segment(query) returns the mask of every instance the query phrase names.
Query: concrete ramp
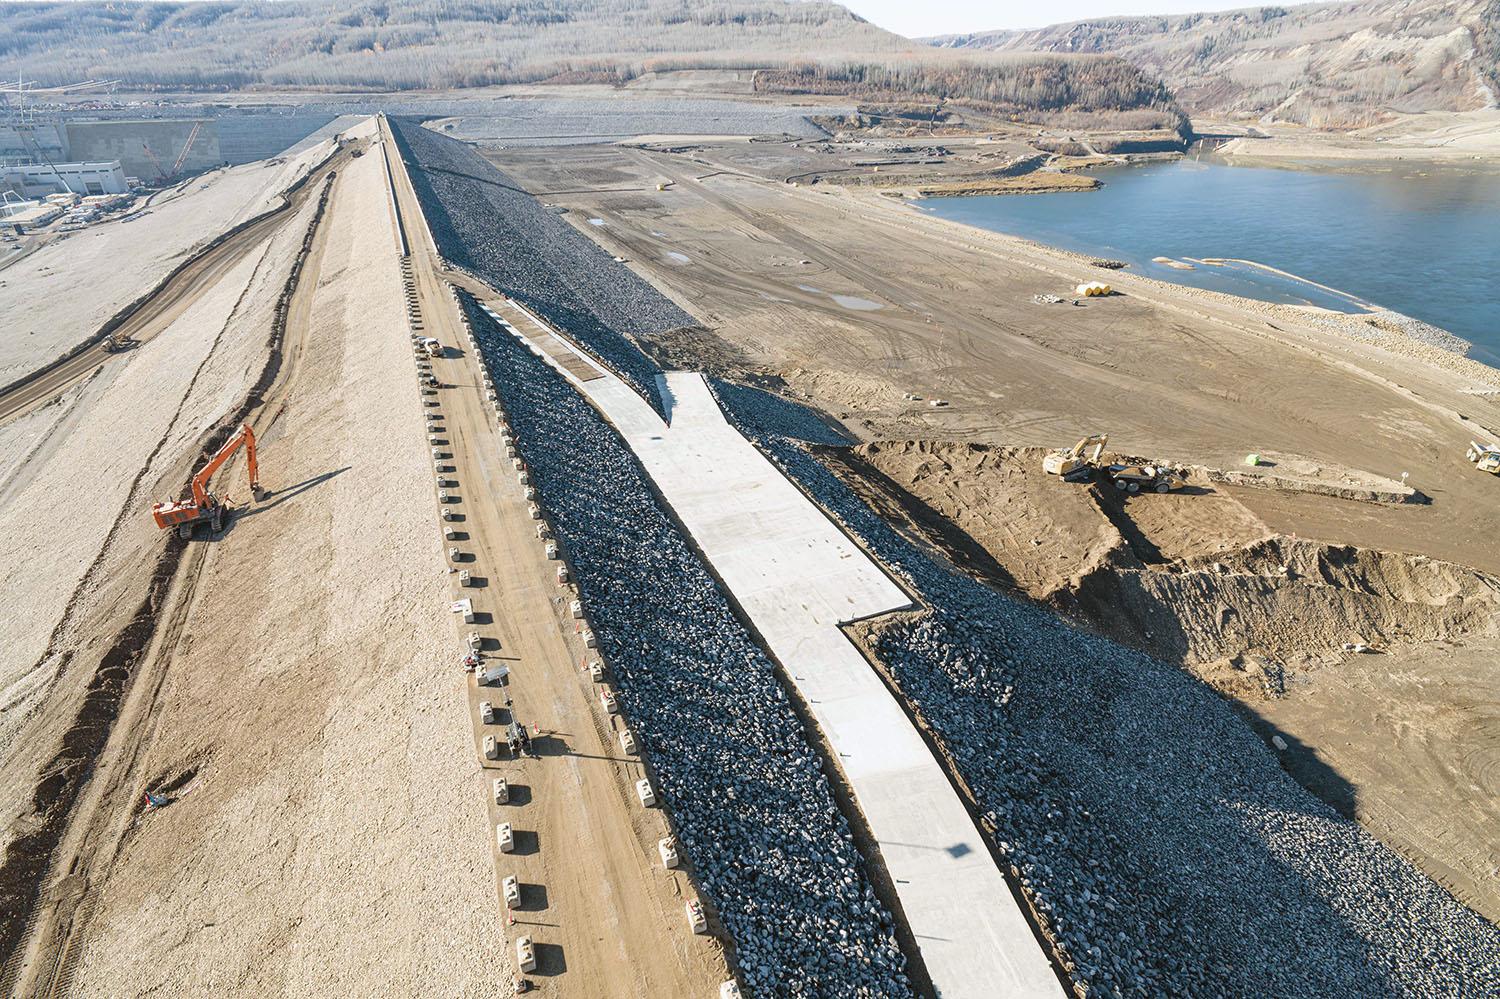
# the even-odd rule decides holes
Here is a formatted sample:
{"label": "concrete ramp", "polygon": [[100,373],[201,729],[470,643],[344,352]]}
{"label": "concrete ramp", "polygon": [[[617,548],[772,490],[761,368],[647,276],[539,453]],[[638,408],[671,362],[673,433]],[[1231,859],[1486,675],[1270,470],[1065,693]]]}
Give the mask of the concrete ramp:
{"label": "concrete ramp", "polygon": [[[944,999],[1063,996],[1062,988],[1014,897],[945,773],[882,680],[838,627],[842,623],[910,606],[910,598],[724,417],[702,374],[675,372],[657,377],[670,422],[666,424],[640,395],[523,310],[492,301],[485,306],[575,384],[613,423],[805,700],[846,775],[879,849],[935,987]],[[598,373],[581,379],[579,363]],[[559,347],[573,355],[566,364],[559,358]]]}

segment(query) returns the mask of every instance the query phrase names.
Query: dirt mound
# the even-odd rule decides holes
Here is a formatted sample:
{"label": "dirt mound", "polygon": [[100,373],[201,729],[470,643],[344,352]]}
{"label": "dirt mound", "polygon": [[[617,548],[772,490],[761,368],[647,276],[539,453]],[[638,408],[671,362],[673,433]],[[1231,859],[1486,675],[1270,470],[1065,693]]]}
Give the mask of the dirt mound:
{"label": "dirt mound", "polygon": [[[1160,654],[1192,664],[1243,657],[1261,657],[1286,662],[1318,652],[1364,646],[1376,651],[1394,645],[1495,634],[1500,626],[1500,581],[1470,568],[1423,557],[1274,537],[1223,556],[1201,556],[1164,565],[1132,567],[1115,562],[1095,568],[1061,603],[1114,634]],[[1272,693],[1282,693],[1280,681],[1272,683]]]}
{"label": "dirt mound", "polygon": [[[950,557],[963,553],[957,560],[979,570],[986,578],[1042,600],[1072,585],[1122,543],[1120,536],[1082,488],[1060,488],[1057,480],[1040,473],[1041,449],[925,441],[876,442],[853,449],[852,462],[861,473],[898,490],[890,495],[900,501],[906,514],[929,535],[946,538]],[[950,531],[953,526],[959,528],[967,543]]]}
{"label": "dirt mound", "polygon": [[1042,450],[946,442],[897,441],[820,452],[842,466],[843,478],[883,516],[986,582],[1044,601],[1111,637],[1184,667],[1238,703],[1248,722],[1278,749],[1282,764],[1303,786],[1407,856],[1489,919],[1500,914],[1493,835],[1500,740],[1491,695],[1497,675],[1489,645],[1500,630],[1500,579],[1478,569],[1427,557],[1276,535],[1224,487],[1196,476],[1180,493],[1124,496],[1109,488],[1061,481],[1041,471]]}

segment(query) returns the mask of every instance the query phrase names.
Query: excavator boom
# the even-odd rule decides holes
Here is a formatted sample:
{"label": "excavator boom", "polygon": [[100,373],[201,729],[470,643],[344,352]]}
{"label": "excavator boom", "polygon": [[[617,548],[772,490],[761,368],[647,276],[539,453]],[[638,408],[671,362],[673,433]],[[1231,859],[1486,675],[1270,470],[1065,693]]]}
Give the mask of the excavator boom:
{"label": "excavator boom", "polygon": [[193,477],[191,484],[191,500],[158,503],[153,506],[153,516],[159,528],[177,527],[182,536],[188,536],[196,523],[209,519],[216,529],[222,521],[224,506],[208,487],[213,476],[241,447],[245,447],[252,495],[258,499],[262,494],[258,476],[258,458],[255,437],[248,424],[243,424]]}

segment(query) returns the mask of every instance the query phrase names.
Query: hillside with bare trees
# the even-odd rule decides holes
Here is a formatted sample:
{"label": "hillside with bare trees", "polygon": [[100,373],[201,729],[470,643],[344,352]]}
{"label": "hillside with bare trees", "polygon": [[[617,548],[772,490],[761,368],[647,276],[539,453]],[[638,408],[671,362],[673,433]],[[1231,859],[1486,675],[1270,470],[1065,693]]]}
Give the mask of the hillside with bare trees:
{"label": "hillside with bare trees", "polygon": [[1354,128],[1374,124],[1392,115],[1433,111],[1466,111],[1495,106],[1500,96],[1500,0],[1362,0],[1358,2],[1285,7],[1275,6],[1177,16],[1100,18],[1029,31],[995,31],[930,39],[933,45],[963,51],[1106,53],[1119,56],[1166,82],[1189,112],[1292,122],[1319,128]]}

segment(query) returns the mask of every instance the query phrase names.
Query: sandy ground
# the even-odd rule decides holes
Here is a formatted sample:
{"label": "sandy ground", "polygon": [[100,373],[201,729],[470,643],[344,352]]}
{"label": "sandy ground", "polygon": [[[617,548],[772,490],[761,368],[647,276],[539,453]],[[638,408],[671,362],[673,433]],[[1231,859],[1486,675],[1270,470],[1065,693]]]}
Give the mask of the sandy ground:
{"label": "sandy ground", "polygon": [[263,478],[276,495],[238,519],[220,542],[206,546],[178,631],[160,650],[166,675],[135,776],[147,783],[194,771],[170,808],[132,823],[102,890],[73,988],[80,994],[352,993],[490,995],[502,949],[481,799],[476,793],[459,673],[449,668],[453,647],[437,536],[410,527],[436,519],[420,413],[409,364],[399,279],[379,157],[370,156],[348,167],[334,197],[309,317],[275,405],[260,414]]}
{"label": "sandy ground", "polygon": [[[1111,282],[1123,294],[1074,306],[1033,304],[1035,293],[1059,293],[1100,274],[1080,258],[926,216],[889,198],[834,188],[793,188],[779,181],[769,144],[755,145],[753,166],[741,166],[735,145],[700,149],[681,155],[611,147],[572,151],[566,159],[516,150],[493,154],[527,187],[554,192],[548,198],[570,208],[569,217],[702,320],[709,329],[657,347],[667,364],[776,377],[867,439],[929,437],[1013,445],[1063,447],[1087,432],[1105,431],[1120,450],[1230,469],[1250,451],[1276,452],[1388,479],[1409,471],[1411,484],[1434,500],[1426,507],[1373,507],[1322,532],[1322,500],[1245,499],[1273,531],[1302,534],[1304,512],[1324,540],[1413,551],[1500,572],[1500,536],[1486,529],[1496,484],[1463,461],[1463,450],[1477,427],[1500,427],[1500,399],[1478,393],[1497,372],[1453,356],[1433,362],[1419,344],[1357,341],[1302,310],[1253,303],[1112,271]],[[676,181],[667,191],[638,190],[657,176]]]}
{"label": "sandy ground", "polygon": [[[1198,482],[1185,492],[1124,498],[1108,487],[1061,481],[1040,471],[1043,450],[927,441],[879,442],[829,454],[863,493],[958,564],[997,586],[1045,601],[1116,639],[1182,663],[1242,705],[1253,725],[1290,743],[1283,762],[1301,782],[1419,864],[1427,873],[1491,919],[1500,918],[1500,845],[1490,833],[1500,819],[1500,720],[1491,691],[1498,678],[1489,646],[1500,631],[1500,580],[1465,568],[1407,556],[1329,547],[1273,536],[1234,492]],[[1345,649],[1356,642],[1380,651],[1360,654]]]}
{"label": "sandy ground", "polygon": [[280,204],[282,191],[332,150],[332,143],[322,143],[284,160],[264,161],[222,170],[186,182],[178,189],[155,197],[146,215],[129,222],[109,221],[51,242],[0,272],[0,327],[7,331],[0,339],[0,384],[7,384],[38,368],[94,334],[115,313],[150,290],[201,245],[230,228]]}
{"label": "sandy ground", "polygon": [[[1230,141],[1220,149],[1223,155],[1242,162],[1264,161],[1270,163],[1320,162],[1354,168],[1374,168],[1397,161],[1457,165],[1468,163],[1478,167],[1493,167],[1500,158],[1500,108],[1462,112],[1435,112],[1398,116],[1388,123],[1348,133],[1320,132],[1288,126],[1261,127],[1267,138],[1241,138]],[[1213,122],[1194,123],[1201,131],[1213,131]]]}
{"label": "sandy ground", "polygon": [[[934,460],[914,444],[882,470],[921,501],[890,515],[971,530],[943,547],[964,568],[1039,598],[1051,594],[1074,614],[1121,606],[1099,625],[1191,665],[1282,730],[1319,769],[1303,777],[1492,918],[1500,912],[1493,836],[1495,713],[1482,685],[1495,679],[1475,655],[1492,633],[1482,573],[1500,573],[1500,538],[1491,524],[1497,485],[1462,459],[1473,427],[1500,427],[1500,409],[1485,391],[1496,373],[1400,339],[1358,340],[1306,312],[1178,288],[1119,272],[1110,278],[1122,295],[1073,308],[1032,303],[1099,274],[1078,257],[925,217],[881,195],[789,185],[769,144],[743,154],[732,144],[679,153],[597,148],[547,158],[518,149],[490,154],[525,185],[568,207],[571,219],[702,320],[707,327],[650,345],[663,364],[761,378],[835,416],[864,440],[933,440],[992,448],[991,454]],[[1060,447],[1102,430],[1121,451],[1232,469],[1251,451],[1276,452],[1359,479],[1398,479],[1403,470],[1431,504],[1374,504],[1272,489],[1207,487],[1162,499],[1144,523],[1105,502],[1089,508],[995,459],[1017,446]],[[1314,572],[1331,561],[1341,567],[1333,590],[1268,583],[1268,552]],[[1380,721],[1359,726],[1339,678],[1356,676]],[[1364,600],[1357,592],[1362,572],[1393,588],[1390,599]],[[1339,648],[1359,640],[1385,642],[1389,654],[1354,658]],[[1420,732],[1394,709],[1404,702],[1410,713],[1448,719]],[[1421,557],[1457,563],[1434,583]],[[1404,672],[1409,661],[1441,682],[1413,683]],[[1266,702],[1269,673],[1289,691]],[[916,486],[945,479],[954,487],[929,494]],[[1341,562],[1338,545],[1373,551]],[[1438,640],[1461,648],[1453,657],[1430,651]],[[1286,548],[1254,549],[1267,537],[1286,539]],[[1176,580],[1167,568],[1189,564],[1195,571]]]}

